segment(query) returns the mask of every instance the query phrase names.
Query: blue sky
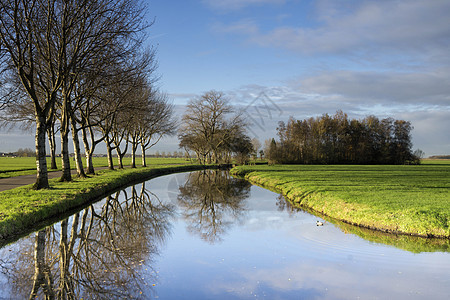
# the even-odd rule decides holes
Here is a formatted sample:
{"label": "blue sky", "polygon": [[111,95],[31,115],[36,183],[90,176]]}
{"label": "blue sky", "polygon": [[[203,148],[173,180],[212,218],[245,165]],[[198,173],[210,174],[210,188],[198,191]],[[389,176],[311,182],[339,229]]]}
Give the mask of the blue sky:
{"label": "blue sky", "polygon": [[413,136],[414,148],[421,148],[428,155],[450,153],[450,55],[450,1],[444,0],[373,1],[329,0],[310,1],[302,0],[190,0],[186,1],[149,1],[149,13],[157,19],[150,29],[150,42],[158,47],[159,71],[162,76],[161,88],[166,91],[177,105],[183,105],[190,99],[212,89],[222,91],[238,106],[246,106],[263,93],[280,109],[270,116],[265,113],[264,131],[257,125],[253,131],[261,141],[274,135],[277,121],[286,120],[291,116],[301,119],[326,113],[333,114],[340,109],[357,119],[372,114],[381,118],[390,117],[411,121],[414,127]]}
{"label": "blue sky", "polygon": [[[414,127],[413,134],[414,149],[420,148],[428,155],[450,154],[450,12],[450,0],[357,0],[201,0],[169,1],[148,1],[149,20],[155,19],[155,24],[149,28],[149,43],[157,46],[161,89],[167,92],[181,115],[188,100],[212,89],[224,92],[233,104],[241,108],[247,107],[247,116],[256,123],[251,128],[251,133],[262,141],[275,136],[277,122],[291,117],[302,119],[343,110],[352,118],[362,118],[371,114],[380,118],[389,117],[411,121]],[[26,139],[28,147],[33,148],[33,140],[16,135],[5,144],[6,138],[1,138],[0,151],[16,150],[18,142]],[[167,138],[154,149],[169,151],[177,150],[177,138]]]}

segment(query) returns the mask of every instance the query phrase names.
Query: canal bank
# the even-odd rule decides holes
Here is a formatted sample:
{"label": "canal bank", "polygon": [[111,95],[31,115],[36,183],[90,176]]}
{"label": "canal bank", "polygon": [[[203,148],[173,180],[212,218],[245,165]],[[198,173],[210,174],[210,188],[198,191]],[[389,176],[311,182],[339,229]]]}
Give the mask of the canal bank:
{"label": "canal bank", "polygon": [[115,170],[101,170],[95,175],[85,178],[75,178],[70,182],[58,182],[57,178],[49,180],[50,188],[36,191],[32,189],[31,184],[0,192],[0,240],[3,244],[20,237],[28,233],[50,224],[55,220],[60,219],[62,215],[66,214],[90,204],[124,187],[156,177],[172,173],[200,170],[206,168],[214,168],[218,166],[206,166],[195,164],[183,165],[158,165],[142,168],[131,168]]}

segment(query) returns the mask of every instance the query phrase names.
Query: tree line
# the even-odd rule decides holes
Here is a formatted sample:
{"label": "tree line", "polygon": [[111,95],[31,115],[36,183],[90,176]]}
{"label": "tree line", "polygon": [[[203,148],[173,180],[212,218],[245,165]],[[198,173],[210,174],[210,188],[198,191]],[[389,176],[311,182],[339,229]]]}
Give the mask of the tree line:
{"label": "tree line", "polygon": [[395,164],[418,163],[424,152],[417,150],[414,154],[412,150],[411,133],[412,127],[409,121],[386,118],[381,120],[374,116],[369,116],[361,120],[350,119],[343,111],[339,111],[333,116],[326,114],[319,117],[302,120],[297,120],[291,117],[287,123],[280,122],[277,131],[279,141],[272,139],[267,147],[266,153],[270,162],[277,163],[322,164]]}
{"label": "tree line", "polygon": [[[113,168],[112,151],[117,153],[119,167],[123,167],[122,159],[127,151],[131,150],[133,167],[136,167],[136,150],[140,146],[142,154],[142,165],[146,165],[144,153],[166,134],[174,134],[176,123],[172,120],[173,108],[165,94],[160,92],[155,83],[159,79],[156,74],[157,64],[155,47],[144,47],[147,29],[154,23],[147,21],[145,0],[69,0],[65,1],[51,0],[46,1],[32,0],[2,0],[0,4],[0,109],[4,110],[3,122],[20,122],[36,127],[35,139],[37,172],[35,189],[48,188],[46,152],[46,138],[50,146],[51,168],[56,168],[56,132],[61,136],[62,181],[71,181],[68,135],[72,134],[78,176],[94,173],[92,159],[95,148],[102,142],[106,144],[109,166]],[[81,144],[83,144],[87,164],[85,173],[82,161]]]}

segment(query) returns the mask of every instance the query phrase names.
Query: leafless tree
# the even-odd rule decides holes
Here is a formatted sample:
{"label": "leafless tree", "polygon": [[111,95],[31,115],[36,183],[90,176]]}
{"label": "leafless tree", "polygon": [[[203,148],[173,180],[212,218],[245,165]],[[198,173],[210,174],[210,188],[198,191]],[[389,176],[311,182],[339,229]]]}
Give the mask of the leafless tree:
{"label": "leafless tree", "polygon": [[252,139],[251,142],[253,146],[253,150],[254,150],[252,154],[253,155],[255,160],[256,160],[258,154],[258,150],[261,148],[261,144],[259,140],[256,137]]}
{"label": "leafless tree", "polygon": [[146,107],[138,126],[138,135],[141,148],[142,166],[146,168],[146,151],[155,145],[163,136],[175,134],[176,123],[173,117],[173,105],[168,102],[167,95],[160,92],[159,91],[149,90],[149,97],[147,98]]}
{"label": "leafless tree", "polygon": [[222,92],[210,91],[198,98],[192,100],[188,103],[186,112],[182,118],[182,125],[179,133],[180,147],[190,149],[196,152],[198,160],[202,163],[216,163],[229,160],[230,154],[230,146],[233,138],[245,127],[245,123],[240,113],[235,113],[233,108]]}
{"label": "leafless tree", "polygon": [[149,25],[144,22],[145,8],[140,0],[90,0],[82,1],[70,0],[66,1],[50,0],[46,1],[32,0],[5,0],[0,2],[0,48],[2,52],[2,63],[8,62],[15,70],[25,91],[33,103],[36,123],[36,145],[37,177],[35,188],[39,189],[48,187],[45,141],[46,130],[54,116],[56,103],[60,95],[62,151],[63,157],[63,180],[70,180],[70,163],[66,154],[67,136],[70,119],[73,113],[72,92],[79,75],[90,61],[99,57],[123,57],[133,52],[142,42],[144,29]]}
{"label": "leafless tree", "polygon": [[2,46],[9,60],[8,62],[13,66],[17,73],[21,83],[33,103],[36,123],[36,135],[35,142],[36,146],[37,178],[35,189],[48,187],[48,182],[45,146],[45,137],[47,125],[53,114],[57,93],[61,86],[62,80],[62,54],[54,50],[61,47],[61,39],[55,38],[55,32],[59,27],[55,15],[53,1],[44,2],[36,1],[18,1],[6,0],[0,2],[0,37]]}

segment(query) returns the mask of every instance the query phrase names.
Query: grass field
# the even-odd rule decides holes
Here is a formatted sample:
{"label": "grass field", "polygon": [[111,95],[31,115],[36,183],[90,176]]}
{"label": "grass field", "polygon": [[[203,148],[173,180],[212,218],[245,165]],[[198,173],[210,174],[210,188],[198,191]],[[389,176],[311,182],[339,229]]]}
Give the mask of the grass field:
{"label": "grass field", "polygon": [[[36,163],[34,157],[0,157],[0,178],[4,178],[32,174],[36,173]],[[146,158],[147,165],[176,164],[183,164],[187,161],[183,158]],[[107,157],[94,157],[93,160],[94,168],[104,167],[108,166]],[[131,157],[125,157],[123,160],[124,165],[131,165]],[[61,160],[59,157],[57,160],[57,164],[59,171],[61,168]],[[141,165],[141,160],[140,155],[137,159],[137,166]],[[75,162],[71,160],[71,167],[75,169]],[[47,161],[47,165],[50,166],[50,160],[48,157]],[[84,166],[87,165],[83,156],[83,162]],[[114,163],[117,164],[117,160],[114,156]]]}
{"label": "grass field", "polygon": [[352,224],[385,231],[427,236],[450,237],[450,165],[447,160],[440,163],[434,161],[430,163],[416,166],[397,165],[393,166],[361,165],[285,165],[263,166],[241,166],[233,169],[232,174],[244,176],[253,183],[283,193],[287,199],[297,206],[303,206],[326,215]]}

